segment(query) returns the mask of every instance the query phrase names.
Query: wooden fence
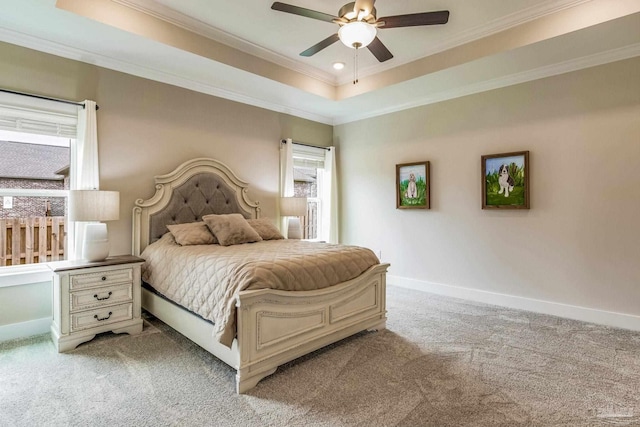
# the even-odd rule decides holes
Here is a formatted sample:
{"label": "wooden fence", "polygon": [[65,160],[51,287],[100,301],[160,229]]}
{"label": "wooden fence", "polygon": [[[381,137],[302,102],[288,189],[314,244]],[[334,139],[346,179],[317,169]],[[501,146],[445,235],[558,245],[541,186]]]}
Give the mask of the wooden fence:
{"label": "wooden fence", "polygon": [[0,266],[4,266],[54,261],[64,259],[64,231],[65,217],[30,217],[28,218],[0,218]]}

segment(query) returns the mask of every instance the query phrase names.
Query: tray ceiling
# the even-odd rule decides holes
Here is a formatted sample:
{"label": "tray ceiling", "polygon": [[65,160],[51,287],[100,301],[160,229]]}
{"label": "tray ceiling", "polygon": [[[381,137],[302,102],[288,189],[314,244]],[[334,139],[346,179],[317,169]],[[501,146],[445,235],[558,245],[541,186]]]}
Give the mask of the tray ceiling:
{"label": "tray ceiling", "polygon": [[[640,0],[485,0],[472,2],[460,0],[377,0],[378,16],[444,10],[452,12],[447,25],[379,30],[379,37],[394,55],[393,59],[380,64],[366,49],[359,53],[359,84],[352,85],[353,50],[337,43],[309,58],[299,56],[300,52],[337,31],[337,25],[271,10],[271,1],[249,0],[234,2],[217,0],[6,0],[0,18],[0,40],[257,106],[331,124],[339,124],[627,58],[640,55]],[[287,3],[335,15],[345,1],[296,0]],[[347,65],[343,71],[332,70],[332,62],[343,62]]]}

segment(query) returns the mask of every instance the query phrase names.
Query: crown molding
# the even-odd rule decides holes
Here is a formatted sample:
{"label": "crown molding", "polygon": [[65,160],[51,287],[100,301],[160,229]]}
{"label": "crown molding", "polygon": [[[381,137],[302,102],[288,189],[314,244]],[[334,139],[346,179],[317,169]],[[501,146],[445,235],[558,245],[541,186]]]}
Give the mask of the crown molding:
{"label": "crown molding", "polygon": [[151,0],[110,0],[114,2],[151,16],[201,36],[205,37],[261,59],[278,64],[291,70],[331,85],[336,85],[336,78],[331,74],[312,67],[246,40],[228,33],[194,18],[190,17]]}
{"label": "crown molding", "polygon": [[[238,37],[151,0],[110,0],[114,2],[165,21],[191,32],[227,45],[243,52],[277,64],[336,87],[342,85],[350,83],[352,78],[345,75],[335,76],[312,67],[246,40]],[[555,13],[587,3],[593,0],[543,0],[527,8],[465,30],[434,45],[423,54],[408,57],[401,61],[391,61],[359,69],[360,78],[365,78],[415,61],[498,33]]]}
{"label": "crown molding", "polygon": [[[422,58],[436,54],[501,32],[535,20],[548,15],[592,1],[593,0],[545,0],[530,7],[465,30],[434,45],[424,54],[409,57],[402,61],[397,61],[364,68],[359,71],[360,78],[364,78],[370,76],[416,61]],[[349,83],[352,79],[344,77],[337,79],[337,85],[343,85]]]}
{"label": "crown molding", "polygon": [[343,115],[338,117],[331,114],[320,114],[280,103],[271,102],[235,91],[218,87],[208,82],[192,79],[156,68],[121,60],[89,51],[72,47],[10,29],[0,27],[0,40],[5,42],[93,65],[184,88],[280,113],[288,114],[328,125],[339,125],[460,97],[517,84],[630,58],[640,56],[640,43],[627,46],[554,64],[479,82],[452,89],[430,94],[408,102],[381,109],[369,109],[361,113]]}
{"label": "crown molding", "polygon": [[[351,78],[344,76],[334,76],[275,52],[223,31],[203,22],[185,15],[152,0],[110,0],[165,21],[189,31],[227,45],[233,48],[268,61],[276,63],[299,73],[315,78],[332,85],[339,86],[350,82]],[[530,7],[468,29],[456,35],[436,44],[424,54],[409,57],[402,61],[393,61],[360,69],[359,73],[361,78],[377,74],[431,55],[442,52],[514,27],[557,12],[588,2],[593,0],[545,0]]]}
{"label": "crown molding", "polygon": [[360,114],[347,115],[334,119],[334,125],[344,124],[427,105],[487,91],[554,76],[596,66],[640,56],[640,43],[638,43],[607,51],[533,69],[459,87],[452,89],[434,93],[410,102]]}
{"label": "crown molding", "polygon": [[71,47],[8,29],[0,27],[0,40],[9,43],[62,57],[133,75],[155,81],[161,82],[245,104],[277,112],[288,114],[320,123],[333,125],[333,118],[310,112],[290,106],[266,101],[237,92],[221,88],[205,82],[187,78],[180,75],[114,58],[81,49]]}

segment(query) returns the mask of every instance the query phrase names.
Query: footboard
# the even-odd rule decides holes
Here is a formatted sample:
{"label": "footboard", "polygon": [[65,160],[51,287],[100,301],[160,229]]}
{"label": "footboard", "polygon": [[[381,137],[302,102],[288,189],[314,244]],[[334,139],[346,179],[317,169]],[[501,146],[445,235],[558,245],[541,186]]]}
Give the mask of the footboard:
{"label": "footboard", "polygon": [[389,264],[381,264],[373,267],[357,278],[328,288],[312,291],[289,292],[268,289],[241,292],[237,300],[237,337],[240,360],[236,381],[237,391],[241,393],[255,386],[259,380],[274,372],[277,366],[363,330],[384,328],[386,320],[386,272]]}

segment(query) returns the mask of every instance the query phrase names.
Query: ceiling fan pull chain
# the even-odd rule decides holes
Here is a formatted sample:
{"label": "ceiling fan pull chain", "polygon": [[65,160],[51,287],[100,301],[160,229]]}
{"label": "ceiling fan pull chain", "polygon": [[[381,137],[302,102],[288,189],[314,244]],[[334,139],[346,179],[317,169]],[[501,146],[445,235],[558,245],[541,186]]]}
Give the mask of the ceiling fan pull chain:
{"label": "ceiling fan pull chain", "polygon": [[358,83],[358,48],[355,48],[354,51],[354,74],[353,83],[354,85]]}

